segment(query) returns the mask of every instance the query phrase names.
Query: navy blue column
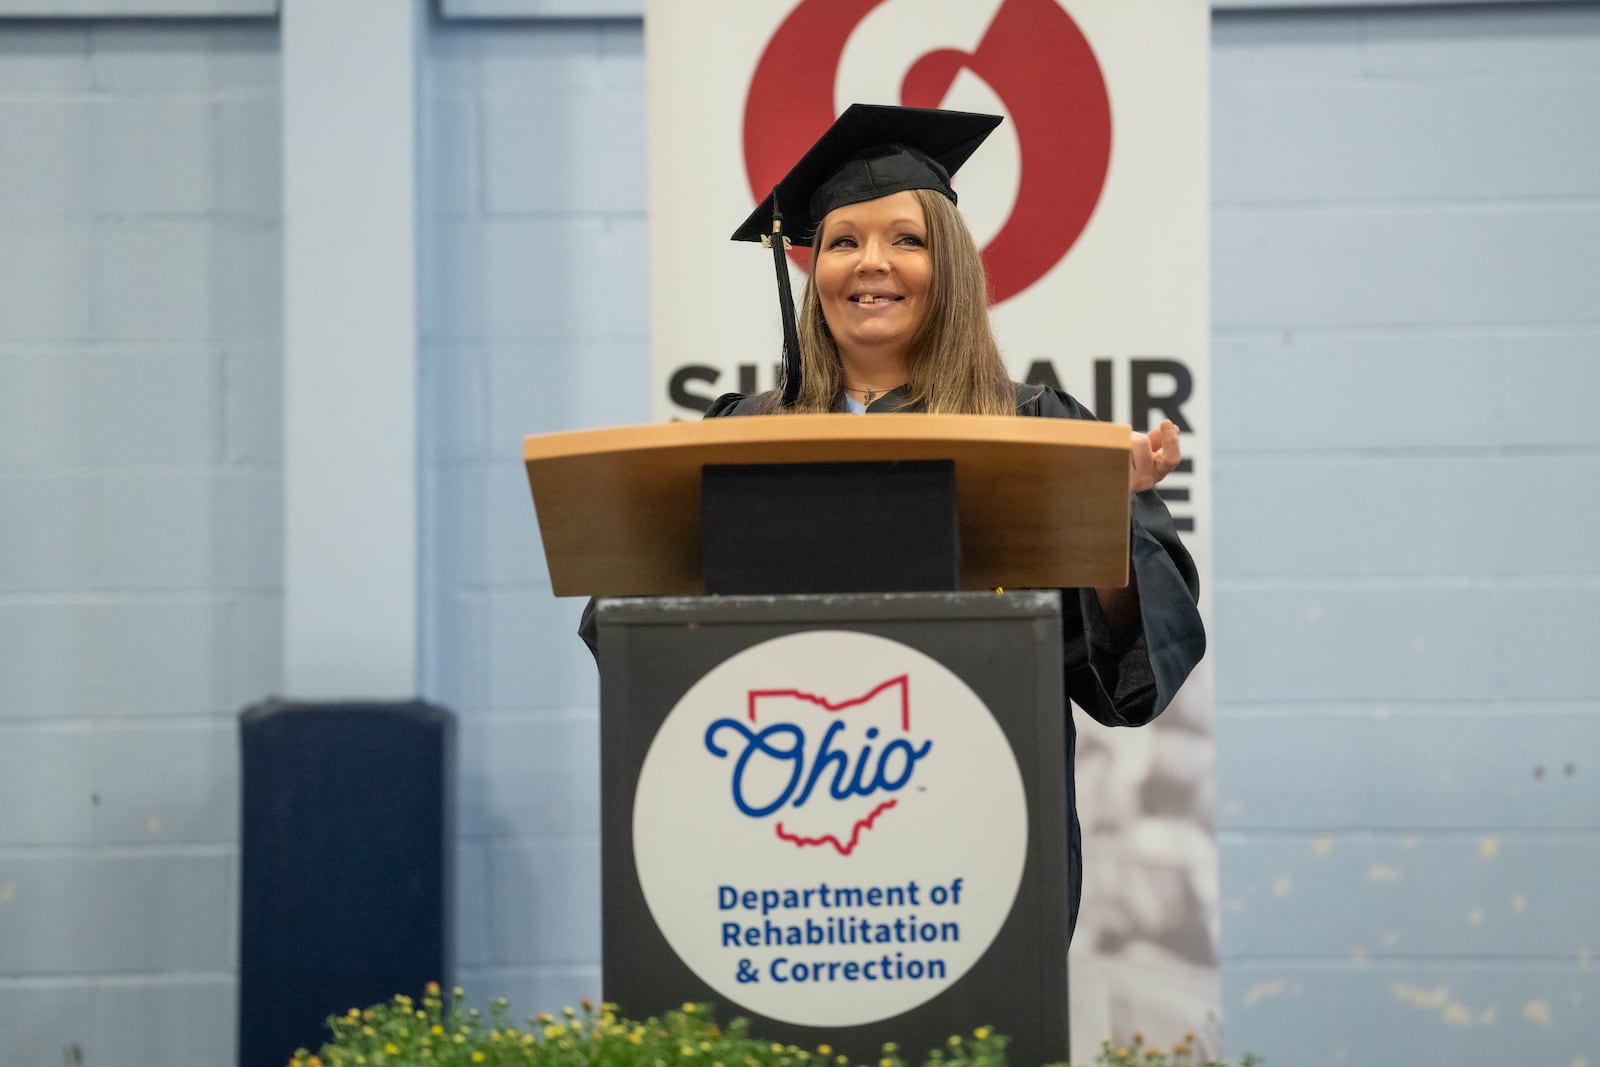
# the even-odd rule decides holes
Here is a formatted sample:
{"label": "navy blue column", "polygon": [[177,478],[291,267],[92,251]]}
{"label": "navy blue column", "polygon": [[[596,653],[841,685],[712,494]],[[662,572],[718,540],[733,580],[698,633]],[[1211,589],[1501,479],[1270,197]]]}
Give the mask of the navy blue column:
{"label": "navy blue column", "polygon": [[239,1060],[241,1067],[282,1067],[299,1045],[314,1048],[326,1037],[326,1017],[405,993],[417,996],[428,980],[448,981],[449,839],[453,718],[447,710],[419,702],[308,704],[268,701],[241,713],[242,782]]}

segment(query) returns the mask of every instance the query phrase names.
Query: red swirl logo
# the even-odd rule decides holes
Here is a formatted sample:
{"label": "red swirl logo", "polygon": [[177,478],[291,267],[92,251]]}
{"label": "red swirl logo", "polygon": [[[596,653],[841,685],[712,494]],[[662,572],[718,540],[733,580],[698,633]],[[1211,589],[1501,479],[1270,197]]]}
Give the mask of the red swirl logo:
{"label": "red swirl logo", "polygon": [[[1087,225],[1103,189],[1109,165],[1112,131],[1109,99],[1103,74],[1086,36],[1056,0],[1003,0],[977,46],[970,51],[939,47],[915,59],[901,81],[901,105],[937,108],[963,69],[981,78],[1001,99],[1021,149],[1020,179],[1014,204],[999,232],[983,250],[992,304],[999,304],[1034,284],[1068,253]],[[746,101],[743,125],[744,160],[753,197],[758,203],[834,119],[836,74],[852,31],[885,0],[802,0],[776,30],[757,65]],[[796,259],[805,266],[802,249]]]}

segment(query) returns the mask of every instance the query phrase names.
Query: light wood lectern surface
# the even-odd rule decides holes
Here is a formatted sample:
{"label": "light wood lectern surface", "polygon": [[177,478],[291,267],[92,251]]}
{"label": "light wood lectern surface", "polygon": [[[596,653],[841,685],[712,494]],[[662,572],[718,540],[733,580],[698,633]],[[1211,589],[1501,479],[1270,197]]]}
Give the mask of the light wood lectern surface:
{"label": "light wood lectern surface", "polygon": [[1129,534],[1128,483],[1129,427],[1103,422],[1041,418],[908,414],[886,417],[829,414],[742,417],[530,436],[524,441],[524,459],[556,595],[629,596],[693,595],[705,592],[701,553],[701,471],[705,465],[952,460],[955,471],[964,588],[1064,588],[1126,584]]}

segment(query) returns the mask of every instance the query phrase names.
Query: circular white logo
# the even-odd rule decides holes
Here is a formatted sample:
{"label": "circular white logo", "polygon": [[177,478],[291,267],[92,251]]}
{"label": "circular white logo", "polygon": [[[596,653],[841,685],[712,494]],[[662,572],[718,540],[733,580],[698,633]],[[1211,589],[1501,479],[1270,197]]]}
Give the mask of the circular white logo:
{"label": "circular white logo", "polygon": [[843,631],[814,631],[782,636],[737,653],[701,678],[668,714],[643,760],[634,809],[634,851],[644,898],[659,929],[678,956],[715,991],[749,1011],[799,1025],[848,1026],[889,1018],[924,1003],[956,982],[987,950],[1011,910],[1022,875],[1028,836],[1025,794],[1015,758],[996,720],[974,692],[952,672],[923,653],[883,637]]}

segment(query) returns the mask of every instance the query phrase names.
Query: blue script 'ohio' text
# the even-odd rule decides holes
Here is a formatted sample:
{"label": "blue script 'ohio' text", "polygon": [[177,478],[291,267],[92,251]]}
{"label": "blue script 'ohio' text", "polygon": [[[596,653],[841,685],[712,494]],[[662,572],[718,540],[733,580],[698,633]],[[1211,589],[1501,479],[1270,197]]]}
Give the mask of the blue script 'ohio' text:
{"label": "blue script 'ohio' text", "polygon": [[[824,775],[832,772],[826,791],[836,800],[898,792],[911,781],[917,764],[933,748],[931,739],[918,745],[899,737],[875,751],[879,730],[874,726],[865,731],[866,741],[852,759],[840,737],[846,726],[838,718],[829,723],[813,753],[805,730],[796,724],[778,723],[756,730],[733,718],[723,718],[708,725],[704,745],[711,754],[721,759],[735,754],[718,740],[731,730],[737,737],[732,784],[733,801],[745,816],[762,818],[790,804],[797,809],[805,804]],[[758,768],[752,779],[765,784],[770,796],[749,796],[745,777],[754,764]]]}

